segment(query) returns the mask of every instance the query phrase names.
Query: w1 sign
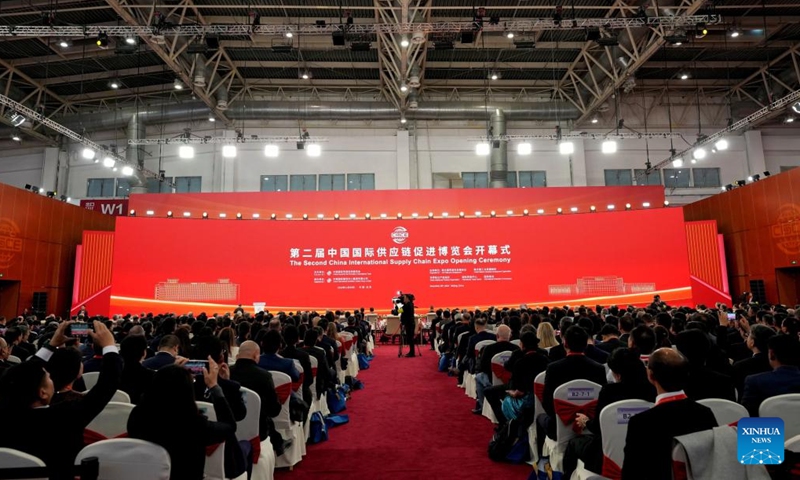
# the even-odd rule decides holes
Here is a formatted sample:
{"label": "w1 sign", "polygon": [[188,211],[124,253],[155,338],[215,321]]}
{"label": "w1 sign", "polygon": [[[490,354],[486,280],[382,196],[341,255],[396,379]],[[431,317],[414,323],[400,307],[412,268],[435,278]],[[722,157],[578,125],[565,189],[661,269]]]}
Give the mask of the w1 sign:
{"label": "w1 sign", "polygon": [[128,199],[86,199],[80,201],[80,206],[87,209],[109,215],[116,216],[126,216],[128,212]]}

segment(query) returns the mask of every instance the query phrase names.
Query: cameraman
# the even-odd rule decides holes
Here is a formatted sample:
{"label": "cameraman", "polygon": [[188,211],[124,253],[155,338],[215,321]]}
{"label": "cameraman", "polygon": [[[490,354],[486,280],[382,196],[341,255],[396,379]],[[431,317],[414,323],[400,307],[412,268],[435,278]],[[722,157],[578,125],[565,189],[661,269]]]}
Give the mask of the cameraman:
{"label": "cameraman", "polygon": [[416,321],[414,311],[414,296],[411,294],[404,294],[401,296],[402,304],[402,310],[400,314],[400,320],[405,330],[406,342],[409,345],[410,349],[409,353],[404,356],[409,357],[415,357],[415,350],[414,341],[416,326]]}

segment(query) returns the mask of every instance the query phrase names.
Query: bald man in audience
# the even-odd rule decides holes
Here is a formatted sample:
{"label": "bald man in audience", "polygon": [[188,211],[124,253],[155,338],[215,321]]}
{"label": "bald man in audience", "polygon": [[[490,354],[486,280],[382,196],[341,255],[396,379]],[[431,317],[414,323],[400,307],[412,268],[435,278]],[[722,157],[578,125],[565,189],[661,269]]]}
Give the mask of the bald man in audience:
{"label": "bald man in audience", "polygon": [[8,368],[14,365],[7,361],[11,350],[7,342],[0,336],[0,376]]}
{"label": "bald man in audience", "polygon": [[491,387],[493,383],[492,378],[492,358],[499,353],[509,351],[513,352],[519,350],[519,347],[509,342],[511,331],[510,326],[504,325],[499,325],[496,331],[496,342],[492,344],[485,346],[480,353],[476,370],[476,382],[477,398],[476,407],[472,412],[479,415],[482,411],[485,389]]}
{"label": "bald man in audience", "polygon": [[688,381],[690,369],[689,361],[679,352],[671,348],[660,348],[650,355],[647,370],[648,381],[656,387],[657,394],[655,406],[630,418],[624,449],[624,462],[622,468],[622,480],[672,480],[672,450],[674,437],[714,428],[718,426],[715,416],[709,408],[687,398],[684,389]]}

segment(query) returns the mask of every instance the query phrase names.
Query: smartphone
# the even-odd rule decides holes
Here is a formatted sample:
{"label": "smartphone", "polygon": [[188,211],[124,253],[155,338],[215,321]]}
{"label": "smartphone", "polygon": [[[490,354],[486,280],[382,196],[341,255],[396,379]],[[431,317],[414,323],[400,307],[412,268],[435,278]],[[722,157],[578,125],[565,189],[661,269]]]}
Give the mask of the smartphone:
{"label": "smartphone", "polygon": [[194,375],[203,375],[204,369],[208,369],[208,360],[189,360],[184,364],[184,368],[188,369]]}
{"label": "smartphone", "polygon": [[735,321],[736,319],[736,314],[734,313],[727,313],[727,317],[729,321]]}
{"label": "smartphone", "polygon": [[87,336],[90,330],[89,323],[74,323],[70,325],[70,336],[74,336],[83,337]]}

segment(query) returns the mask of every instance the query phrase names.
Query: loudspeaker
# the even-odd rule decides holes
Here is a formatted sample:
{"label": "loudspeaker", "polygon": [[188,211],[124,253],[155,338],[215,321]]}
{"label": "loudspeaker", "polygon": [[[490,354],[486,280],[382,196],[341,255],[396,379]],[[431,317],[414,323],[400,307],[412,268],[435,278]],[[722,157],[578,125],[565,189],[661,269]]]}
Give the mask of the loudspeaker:
{"label": "loudspeaker", "polygon": [[48,296],[47,292],[33,292],[33,298],[32,307],[35,313],[38,315],[44,316],[47,309],[47,300]]}
{"label": "loudspeaker", "polygon": [[753,301],[759,304],[766,304],[766,295],[765,288],[763,280],[750,280],[750,290],[753,296]]}
{"label": "loudspeaker", "polygon": [[333,45],[336,46],[344,46],[345,44],[345,36],[343,32],[334,32],[332,33],[332,37]]}

